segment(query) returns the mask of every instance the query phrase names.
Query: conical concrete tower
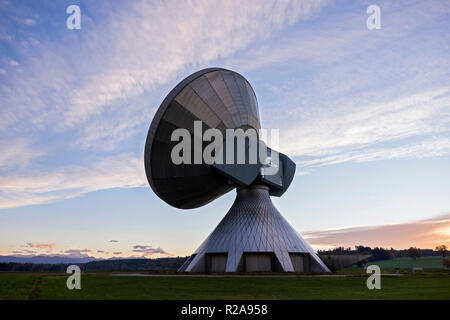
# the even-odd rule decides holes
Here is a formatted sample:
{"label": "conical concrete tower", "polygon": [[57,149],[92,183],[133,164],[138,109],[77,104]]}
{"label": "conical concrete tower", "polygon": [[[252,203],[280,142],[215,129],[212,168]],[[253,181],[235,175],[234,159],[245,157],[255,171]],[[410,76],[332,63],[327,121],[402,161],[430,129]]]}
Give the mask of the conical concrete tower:
{"label": "conical concrete tower", "polygon": [[329,272],[329,270],[316,254],[309,244],[295,231],[274,206],[269,195],[269,188],[264,185],[254,185],[256,186],[238,188],[236,198],[232,206],[221,222],[178,271],[185,272],[240,272],[263,271],[298,272]]}

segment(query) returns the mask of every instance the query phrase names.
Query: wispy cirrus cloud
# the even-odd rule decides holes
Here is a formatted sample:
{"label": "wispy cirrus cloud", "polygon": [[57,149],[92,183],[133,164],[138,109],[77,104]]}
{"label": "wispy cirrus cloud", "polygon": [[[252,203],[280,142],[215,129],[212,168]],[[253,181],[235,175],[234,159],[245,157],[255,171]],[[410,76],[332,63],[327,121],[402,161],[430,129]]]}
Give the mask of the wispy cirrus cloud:
{"label": "wispy cirrus cloud", "polygon": [[281,147],[292,155],[302,155],[317,156],[331,154],[347,150],[370,146],[378,143],[394,141],[412,137],[433,134],[448,133],[450,121],[450,88],[443,88],[413,95],[385,103],[363,106],[350,107],[340,112],[319,114],[313,117],[306,119],[295,127],[281,132]]}
{"label": "wispy cirrus cloud", "polygon": [[301,167],[299,168],[317,167],[353,161],[358,162],[363,162],[383,160],[396,159],[421,158],[448,155],[450,154],[450,138],[437,138],[423,141],[419,143],[397,147],[388,148],[355,150],[328,156],[320,157],[310,160],[301,160],[296,163]]}
{"label": "wispy cirrus cloud", "polygon": [[[287,36],[277,38],[271,43],[259,43],[238,55],[229,57],[227,63],[245,70],[255,70],[275,64],[296,61],[316,65],[321,69],[339,67],[341,62],[350,58],[358,65],[358,60],[367,60],[390,59],[396,57],[396,52],[390,49],[394,41],[407,41],[415,36],[428,38],[428,44],[437,40],[442,40],[441,35],[427,33],[421,35],[419,31],[435,21],[446,16],[450,10],[436,3],[419,1],[398,2],[387,1],[379,1],[379,5],[382,9],[382,30],[376,32],[366,29],[366,4],[355,1],[353,6],[340,8],[334,7],[335,14],[321,16],[320,28],[313,24],[304,24]],[[353,74],[347,80],[357,82],[360,78],[358,74]],[[372,71],[371,64],[366,64],[366,74]],[[381,46],[390,51],[390,56],[386,56]],[[377,57],[375,53],[383,52],[383,57]],[[417,59],[425,58],[416,55]],[[428,63],[435,64],[435,60]],[[340,85],[347,85],[341,81]],[[331,86],[328,90],[335,90]],[[409,49],[415,50],[416,46]],[[445,70],[440,70],[443,75]],[[421,68],[420,65],[413,68]],[[328,80],[333,77],[329,75]]]}
{"label": "wispy cirrus cloud", "polygon": [[307,167],[315,167],[352,161],[359,162],[407,158],[420,158],[450,155],[450,88],[443,88],[416,94],[384,103],[363,106],[344,108],[340,111],[320,113],[308,117],[294,127],[281,131],[280,145],[282,150],[293,156],[297,156],[299,168],[304,174]]}
{"label": "wispy cirrus cloud", "polygon": [[[14,53],[0,61],[0,67],[9,76],[0,79],[0,104],[6,107],[0,108],[0,132],[8,138],[23,137],[23,142],[12,143],[0,157],[0,168],[8,169],[0,175],[0,209],[45,203],[60,199],[72,198],[91,191],[143,185],[142,162],[135,157],[135,149],[124,144],[138,132],[144,134],[153,114],[161,100],[168,84],[177,81],[192,69],[203,67],[236,53],[259,41],[266,41],[282,29],[319,11],[327,1],[294,0],[281,2],[271,1],[197,1],[191,2],[155,2],[139,1],[114,3],[107,7],[89,2],[83,3],[83,29],[79,32],[69,32],[59,29],[51,35],[53,28],[64,28],[53,24],[44,29],[38,27],[44,18],[29,14],[32,9],[22,6],[20,11],[9,4],[4,3],[4,10],[10,12],[7,23],[0,28],[0,34]],[[69,164],[54,168],[44,160],[38,170],[27,170],[27,165],[38,157],[84,151],[103,153],[103,159],[82,166]],[[46,150],[37,147],[24,137],[33,137],[36,143],[46,146]],[[117,156],[117,149],[133,150],[133,155],[129,153]],[[46,9],[50,12],[60,5],[48,3]],[[21,24],[17,27],[13,19],[20,19]],[[46,143],[48,137],[52,137],[52,143]],[[16,61],[15,67],[9,61]]]}
{"label": "wispy cirrus cloud", "polygon": [[9,208],[27,205],[32,205],[46,203],[58,199],[66,199],[75,197],[93,191],[115,188],[128,188],[146,185],[145,176],[142,159],[122,155],[103,159],[91,167],[74,166],[52,171],[21,175],[0,176],[0,183],[1,188],[0,197],[0,208]]}
{"label": "wispy cirrus cloud", "polygon": [[12,140],[4,139],[0,140],[0,169],[1,171],[13,169],[24,169],[32,161],[45,155],[48,152],[43,148],[39,148],[33,147],[32,143],[29,139],[23,138],[17,138]]}
{"label": "wispy cirrus cloud", "polygon": [[[371,161],[384,159],[433,156],[448,154],[449,90],[442,78],[450,61],[439,53],[442,37],[415,32],[446,14],[440,6],[415,2],[406,8],[384,2],[383,32],[372,33],[364,27],[365,11],[352,10],[324,18],[321,28],[304,24],[293,33],[278,34],[282,30],[317,13],[328,1],[245,2],[233,1],[222,2],[200,1],[193,3],[136,1],[128,4],[116,4],[108,8],[98,8],[103,17],[102,24],[86,14],[83,26],[89,29],[88,33],[69,33],[66,39],[37,41],[30,33],[25,46],[33,51],[20,51],[18,57],[4,57],[5,71],[12,72],[10,61],[16,61],[22,71],[11,74],[0,86],[0,103],[8,107],[0,109],[0,131],[7,136],[34,136],[44,140],[49,136],[70,136],[69,147],[57,152],[103,152],[104,159],[93,163],[53,168],[40,168],[40,175],[24,169],[36,159],[52,153],[52,144],[45,150],[24,138],[6,145],[0,157],[0,169],[5,169],[0,178],[0,208],[9,208],[71,198],[96,190],[145,185],[145,178],[140,161],[135,155],[110,155],[114,150],[127,147],[125,142],[138,133],[144,136],[146,128],[169,83],[174,83],[188,71],[218,61],[243,70],[254,70],[268,65],[289,62],[294,69],[282,83],[270,83],[268,91],[282,100],[275,104],[285,109],[262,107],[263,120],[273,127],[283,124],[281,135],[281,150],[296,157],[299,167],[312,167],[352,161]],[[426,41],[428,55],[423,55],[421,46],[411,47],[409,51],[392,49],[392,42],[404,43],[405,39]],[[127,181],[106,170],[111,161],[117,163]],[[314,67],[305,76],[299,77],[308,66]],[[85,182],[75,177],[87,174]],[[385,145],[405,141],[402,146]],[[308,173],[310,169],[301,169],[300,174]],[[385,64],[387,57],[395,63]],[[15,39],[5,37],[11,44]],[[38,23],[39,18],[29,15]]]}
{"label": "wispy cirrus cloud", "polygon": [[16,21],[18,21],[18,22],[23,24],[27,26],[32,26],[36,25],[36,20],[35,20],[31,18],[25,18],[21,19],[17,18]]}
{"label": "wispy cirrus cloud", "polygon": [[[414,1],[405,4],[381,1],[383,28],[378,32],[373,32],[364,27],[364,5],[344,10],[338,14],[323,17],[321,27],[305,24],[304,28],[298,28],[286,37],[280,37],[270,44],[259,44],[237,56],[229,58],[229,63],[258,75],[256,79],[262,82],[261,88],[268,92],[269,101],[260,103],[263,124],[272,128],[280,128],[280,149],[297,158],[300,166],[298,174],[306,174],[312,170],[301,169],[301,166],[327,165],[349,161],[371,161],[396,158],[429,157],[450,154],[447,141],[450,137],[450,79],[446,71],[450,67],[450,63],[441,34],[422,31],[447,15],[449,10],[433,3]],[[259,74],[261,69],[268,73],[267,77],[278,78],[277,84],[266,84]],[[290,70],[278,70],[271,66],[282,63],[290,66]]]}
{"label": "wispy cirrus cloud", "polygon": [[[76,127],[79,133],[79,146],[86,148],[104,148],[106,137],[114,137],[118,140],[150,118],[155,106],[150,107],[144,103],[153,89],[177,78],[187,68],[206,65],[220,58],[227,57],[257,41],[267,39],[281,28],[306,18],[321,7],[325,1],[294,1],[281,2],[267,1],[231,1],[157,2],[137,1],[127,4],[125,8],[113,7],[104,11],[106,21],[96,24],[91,18],[86,22],[89,34],[71,34],[68,40],[38,46],[39,58],[24,56],[22,63],[28,71],[28,77],[12,76],[10,81],[3,89],[0,102],[11,107],[1,111],[3,116],[0,120],[0,128],[5,129],[23,120],[36,128],[52,126],[60,130]],[[84,46],[78,46],[81,40]]]}

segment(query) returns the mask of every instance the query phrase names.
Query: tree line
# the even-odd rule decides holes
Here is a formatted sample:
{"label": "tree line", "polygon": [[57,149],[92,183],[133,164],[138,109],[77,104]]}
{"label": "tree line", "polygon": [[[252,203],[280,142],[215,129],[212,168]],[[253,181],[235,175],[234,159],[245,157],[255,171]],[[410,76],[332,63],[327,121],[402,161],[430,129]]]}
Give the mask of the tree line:
{"label": "tree line", "polygon": [[[188,257],[177,257],[175,258],[140,259],[127,259],[107,260],[93,261],[86,263],[76,264],[84,271],[171,271],[178,270]],[[66,272],[67,268],[70,264],[45,264],[23,263],[14,263],[0,263],[0,271],[20,271],[43,272]]]}
{"label": "tree line", "polygon": [[415,247],[411,247],[408,249],[396,250],[398,249],[378,247],[372,248],[368,246],[358,245],[353,249],[350,247],[347,248],[343,247],[339,247],[327,250],[318,250],[318,255],[329,255],[333,254],[337,255],[348,254],[369,254],[372,256],[368,261],[388,260],[396,258],[407,257],[414,259],[416,259],[422,256],[442,256],[446,260],[445,258],[448,253],[447,246],[443,245],[438,246],[434,249],[422,249]]}

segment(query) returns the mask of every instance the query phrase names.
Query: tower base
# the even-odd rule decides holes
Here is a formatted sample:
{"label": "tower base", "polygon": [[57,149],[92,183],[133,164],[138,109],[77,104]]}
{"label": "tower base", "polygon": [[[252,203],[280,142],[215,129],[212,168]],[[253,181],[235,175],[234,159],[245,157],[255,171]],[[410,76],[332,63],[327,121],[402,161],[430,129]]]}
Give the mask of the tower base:
{"label": "tower base", "polygon": [[214,230],[178,271],[183,272],[254,272],[258,271],[287,272],[326,272],[330,271],[317,255],[308,243],[294,230],[273,205],[269,195],[268,187],[260,185],[238,189],[236,198],[231,208],[219,224]]}

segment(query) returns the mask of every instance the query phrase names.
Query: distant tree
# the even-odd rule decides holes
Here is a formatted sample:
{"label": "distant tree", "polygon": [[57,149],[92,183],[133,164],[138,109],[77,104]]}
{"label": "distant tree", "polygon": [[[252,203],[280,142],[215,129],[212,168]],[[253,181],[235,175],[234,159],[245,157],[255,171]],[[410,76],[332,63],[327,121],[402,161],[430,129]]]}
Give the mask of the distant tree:
{"label": "distant tree", "polygon": [[419,248],[413,247],[411,247],[407,250],[406,255],[409,257],[415,260],[419,257],[421,256],[421,252]]}
{"label": "distant tree", "polygon": [[450,268],[450,259],[445,258],[442,260],[442,264],[443,262],[444,267],[449,268]]}
{"label": "distant tree", "polygon": [[326,250],[318,250],[318,253],[324,255],[331,255],[329,254],[336,255],[351,254],[352,252],[351,248],[345,248],[341,246],[332,249]]}
{"label": "distant tree", "polygon": [[389,249],[390,256],[391,254],[392,259],[396,258],[396,254],[397,256],[396,251],[396,250],[391,247],[390,251]]}
{"label": "distant tree", "polygon": [[356,247],[355,245],[355,250],[357,254],[372,254],[372,250],[371,247],[366,247],[362,245],[357,245]]}
{"label": "distant tree", "polygon": [[382,260],[388,260],[393,259],[394,256],[393,255],[390,251],[381,247],[377,247],[373,248],[371,253],[372,253],[373,258],[372,259],[373,261]]}
{"label": "distant tree", "polygon": [[447,246],[445,245],[438,245],[440,246],[436,246],[435,251],[437,254],[443,256],[441,257],[445,257],[447,254]]}

